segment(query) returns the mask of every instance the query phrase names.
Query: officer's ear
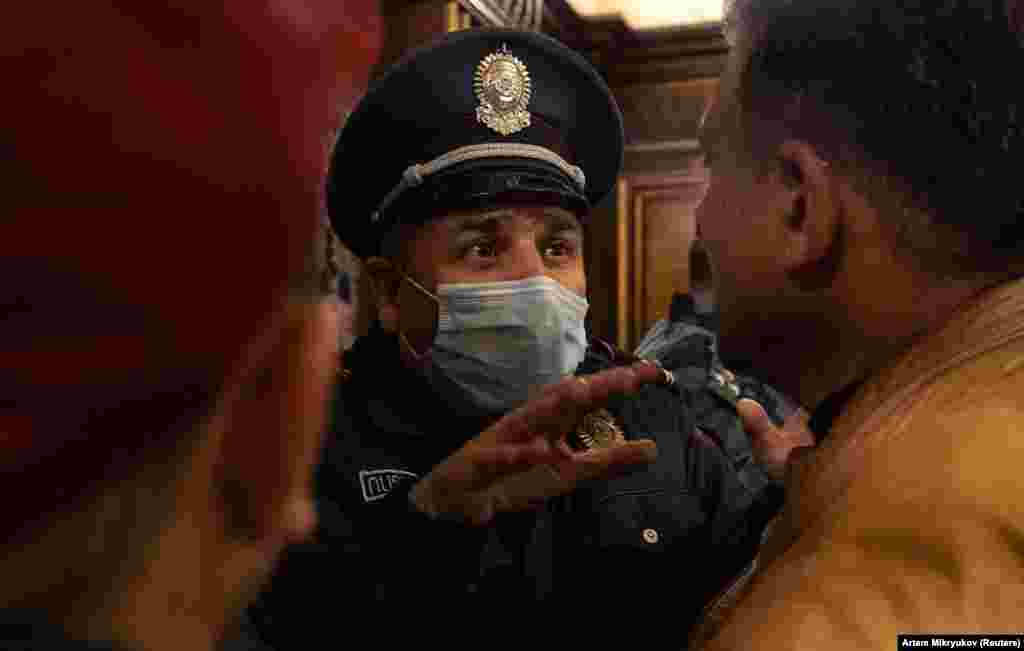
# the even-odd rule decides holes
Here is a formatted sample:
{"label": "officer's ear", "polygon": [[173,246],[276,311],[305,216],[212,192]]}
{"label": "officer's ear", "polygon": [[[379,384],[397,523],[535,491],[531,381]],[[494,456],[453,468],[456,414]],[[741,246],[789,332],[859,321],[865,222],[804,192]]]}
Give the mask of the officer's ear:
{"label": "officer's ear", "polygon": [[370,257],[365,262],[366,275],[369,279],[378,318],[384,328],[389,331],[397,331],[399,314],[397,303],[397,298],[401,277],[396,265],[392,260],[381,257]]}

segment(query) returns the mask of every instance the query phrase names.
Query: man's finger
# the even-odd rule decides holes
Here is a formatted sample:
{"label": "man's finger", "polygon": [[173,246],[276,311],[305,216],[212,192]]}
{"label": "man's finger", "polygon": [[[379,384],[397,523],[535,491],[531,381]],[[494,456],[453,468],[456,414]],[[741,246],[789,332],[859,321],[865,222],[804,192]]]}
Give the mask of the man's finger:
{"label": "man's finger", "polygon": [[640,468],[656,459],[658,452],[656,444],[650,440],[636,440],[627,442],[608,448],[600,448],[577,454],[570,460],[562,463],[557,466],[560,473],[574,484],[583,481],[598,479],[609,479]]}
{"label": "man's finger", "polygon": [[492,487],[490,495],[497,511],[515,511],[532,509],[544,504],[547,500],[565,493],[572,488],[573,482],[569,481],[556,470],[553,464],[536,465],[528,471],[511,476]]}
{"label": "man's finger", "polygon": [[444,480],[450,485],[458,485],[464,490],[474,490],[488,485],[507,475],[523,472],[535,466],[557,462],[563,455],[543,437],[523,443],[509,443],[493,445],[476,445],[466,450],[458,466],[444,476]]}
{"label": "man's finger", "polygon": [[485,445],[473,440],[433,469],[428,476],[419,482],[414,490],[418,495],[416,501],[421,510],[435,516],[464,517],[483,525],[490,516],[486,508],[481,510],[480,505],[488,500],[481,501],[481,490],[489,488],[506,477],[551,464],[562,458],[562,454],[543,437],[524,443]]}
{"label": "man's finger", "polygon": [[782,429],[793,441],[796,445],[803,446],[814,446],[817,440],[808,427],[809,415],[803,408],[799,408],[787,418],[782,427]]}
{"label": "man's finger", "polygon": [[482,442],[497,443],[507,443],[527,441],[542,435],[542,431],[546,424],[564,414],[559,412],[564,397],[560,393],[547,392],[507,414],[479,437]]}
{"label": "man's finger", "polygon": [[637,363],[630,366],[622,367],[587,376],[587,394],[578,405],[587,411],[601,407],[611,396],[633,393],[645,385],[658,383],[663,381],[663,372],[656,366],[649,363]]}
{"label": "man's finger", "polygon": [[795,450],[802,448],[812,449],[814,438],[800,415],[788,419],[784,428],[775,427],[763,408],[754,401],[745,398],[739,402],[737,407],[744,425],[750,436],[755,457],[765,470],[775,479],[783,479],[790,459]]}
{"label": "man's finger", "polygon": [[612,449],[594,451],[575,455],[572,460],[554,464],[538,465],[526,472],[512,476],[496,485],[490,495],[497,511],[516,511],[537,508],[550,499],[571,491],[579,482],[590,479],[607,478],[622,475],[656,459],[657,449],[651,440],[629,442]]}
{"label": "man's finger", "polygon": [[539,397],[507,415],[488,431],[488,436],[499,442],[523,441],[542,434],[553,440],[567,433],[585,413],[603,406],[612,395],[633,393],[644,385],[659,382],[662,377],[661,370],[651,364],[636,364],[632,366],[612,369],[584,377],[567,378],[552,386]]}
{"label": "man's finger", "polygon": [[737,410],[743,423],[744,428],[753,441],[760,442],[770,438],[779,432],[762,406],[755,401],[745,397],[737,403]]}

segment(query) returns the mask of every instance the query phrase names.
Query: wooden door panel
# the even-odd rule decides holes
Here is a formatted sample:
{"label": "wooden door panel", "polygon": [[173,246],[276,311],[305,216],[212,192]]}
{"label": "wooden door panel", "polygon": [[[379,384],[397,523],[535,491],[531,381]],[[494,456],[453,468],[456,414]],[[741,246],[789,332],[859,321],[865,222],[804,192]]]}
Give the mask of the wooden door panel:
{"label": "wooden door panel", "polygon": [[627,177],[619,183],[618,237],[616,317],[616,342],[622,349],[633,350],[643,336],[657,320],[666,316],[673,292],[689,290],[689,255],[696,232],[696,211],[706,186],[706,179],[702,168],[695,166],[686,172],[672,175]]}
{"label": "wooden door panel", "polygon": [[689,252],[695,233],[694,210],[696,206],[695,193],[687,186],[672,189],[639,192],[634,200],[634,254],[635,276],[633,290],[633,345],[658,319],[665,318],[674,291],[686,291],[689,286]]}

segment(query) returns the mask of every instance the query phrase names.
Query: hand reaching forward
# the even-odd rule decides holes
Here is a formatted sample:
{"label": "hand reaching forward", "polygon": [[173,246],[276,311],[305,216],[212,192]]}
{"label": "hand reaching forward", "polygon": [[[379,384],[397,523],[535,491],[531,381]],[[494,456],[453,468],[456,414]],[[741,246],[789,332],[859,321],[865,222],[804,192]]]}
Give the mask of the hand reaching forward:
{"label": "hand reaching forward", "polygon": [[543,503],[546,499],[567,492],[581,481],[614,475],[638,464],[653,461],[658,451],[650,440],[627,441],[614,447],[574,453],[564,440],[586,413],[602,407],[613,395],[633,393],[644,385],[659,382],[663,377],[661,370],[652,364],[641,363],[627,367],[620,367],[589,376],[568,378],[548,388],[536,398],[510,413],[443,461],[413,487],[410,497],[419,510],[431,516],[485,525],[499,512],[529,509]]}
{"label": "hand reaching forward", "polygon": [[781,427],[776,427],[760,404],[750,398],[738,401],[737,408],[745,429],[751,438],[755,458],[772,478],[779,480],[785,479],[787,467],[794,450],[798,448],[807,448],[815,445],[815,438],[807,426],[808,414],[802,409],[797,409],[788,417]]}

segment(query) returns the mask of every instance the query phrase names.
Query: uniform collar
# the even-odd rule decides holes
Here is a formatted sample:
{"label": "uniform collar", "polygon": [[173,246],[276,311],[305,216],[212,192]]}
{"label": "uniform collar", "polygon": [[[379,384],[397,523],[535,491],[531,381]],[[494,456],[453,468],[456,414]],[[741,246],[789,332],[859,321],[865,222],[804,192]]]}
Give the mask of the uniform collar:
{"label": "uniform collar", "polygon": [[673,295],[670,306],[669,315],[669,320],[674,323],[684,321],[692,323],[696,321],[697,313],[696,304],[692,296],[688,293],[677,292]]}

